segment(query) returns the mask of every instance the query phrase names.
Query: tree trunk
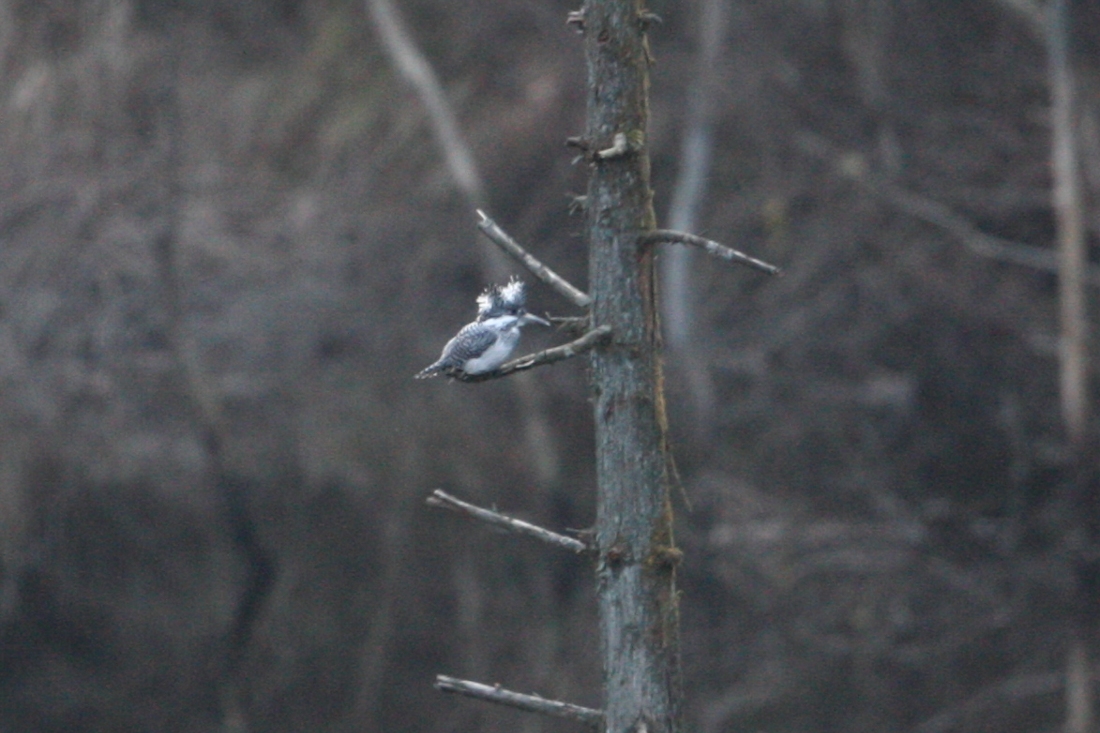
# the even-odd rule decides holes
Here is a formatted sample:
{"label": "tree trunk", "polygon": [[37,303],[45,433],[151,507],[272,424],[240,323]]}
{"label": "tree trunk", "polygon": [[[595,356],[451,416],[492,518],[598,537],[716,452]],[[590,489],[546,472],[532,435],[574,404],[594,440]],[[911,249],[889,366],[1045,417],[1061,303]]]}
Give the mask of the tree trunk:
{"label": "tree trunk", "polygon": [[586,208],[593,326],[611,325],[612,340],[592,353],[592,371],[598,474],[597,525],[599,604],[605,684],[606,730],[610,733],[643,730],[653,733],[679,731],[680,686],[678,616],[671,511],[667,486],[664,425],[652,248],[638,246],[637,233],[655,228],[646,144],[649,55],[645,37],[646,13],[639,0],[588,0],[583,11],[588,78],[587,143],[591,165]]}

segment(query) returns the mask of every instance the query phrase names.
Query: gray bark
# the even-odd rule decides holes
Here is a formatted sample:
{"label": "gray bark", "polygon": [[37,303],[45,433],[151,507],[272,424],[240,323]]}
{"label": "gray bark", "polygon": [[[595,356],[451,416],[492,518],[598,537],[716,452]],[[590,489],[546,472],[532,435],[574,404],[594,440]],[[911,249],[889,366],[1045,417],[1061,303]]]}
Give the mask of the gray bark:
{"label": "gray bark", "polygon": [[604,665],[606,730],[612,733],[641,730],[657,733],[678,732],[680,699],[678,617],[671,510],[667,486],[658,325],[655,307],[653,249],[639,244],[637,234],[654,228],[649,162],[646,151],[648,67],[644,12],[639,0],[587,0],[583,12],[588,79],[586,143],[591,163],[586,210],[586,226],[590,252],[589,277],[593,327],[612,326],[612,340],[592,352],[592,380],[595,414],[598,489],[596,537],[599,556],[597,568],[602,651]]}

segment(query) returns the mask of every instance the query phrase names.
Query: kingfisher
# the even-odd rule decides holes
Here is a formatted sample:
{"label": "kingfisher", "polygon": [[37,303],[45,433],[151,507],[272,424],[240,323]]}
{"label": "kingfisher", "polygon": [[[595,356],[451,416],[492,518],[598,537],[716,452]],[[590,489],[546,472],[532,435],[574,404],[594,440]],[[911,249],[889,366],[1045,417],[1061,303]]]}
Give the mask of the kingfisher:
{"label": "kingfisher", "polygon": [[550,322],[526,312],[526,287],[524,282],[514,277],[504,286],[492,284],[477,298],[478,314],[475,321],[464,326],[445,346],[439,359],[416,375],[417,380],[433,377],[441,373],[451,375],[457,372],[472,375],[486,374],[500,368],[519,342],[521,328],[530,323],[538,323],[550,327]]}

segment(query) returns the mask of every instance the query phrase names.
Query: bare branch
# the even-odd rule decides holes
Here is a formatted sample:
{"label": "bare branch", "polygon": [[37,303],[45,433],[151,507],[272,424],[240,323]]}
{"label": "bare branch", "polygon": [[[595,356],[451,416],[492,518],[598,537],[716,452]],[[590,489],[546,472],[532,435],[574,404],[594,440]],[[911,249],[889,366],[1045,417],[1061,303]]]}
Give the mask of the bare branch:
{"label": "bare branch", "polygon": [[[834,150],[830,143],[815,135],[805,134],[798,137],[799,147],[805,152],[819,159],[833,164],[837,172],[870,193],[904,213],[938,227],[957,238],[966,248],[976,255],[1052,273],[1059,272],[1058,255],[1053,251],[987,234],[979,229],[965,217],[957,213],[948,206],[932,199],[883,180],[869,173],[858,157]],[[1085,278],[1092,285],[1100,285],[1100,267],[1089,266]]]}
{"label": "bare branch", "polygon": [[964,217],[954,212],[946,205],[897,186],[867,181],[867,187],[878,191],[879,195],[900,211],[939,227],[958,238],[973,253],[993,259],[1051,272],[1057,271],[1057,259],[1053,252],[984,233]]}
{"label": "bare branch", "polygon": [[575,337],[583,334],[587,332],[590,326],[591,319],[587,316],[573,317],[564,317],[547,315],[547,319],[562,332],[569,334]]}
{"label": "bare branch", "polygon": [[[732,13],[731,3],[726,0],[705,0],[698,4],[698,48],[688,88],[677,176],[672,191],[668,214],[669,228],[680,231],[696,231],[699,207],[705,200],[715,144],[715,121],[721,98],[721,61],[729,18]],[[662,279],[662,324],[667,345],[682,356],[687,352],[694,324],[695,288],[691,277],[693,250],[689,248],[671,248],[660,260]],[[680,358],[689,370],[688,380],[696,406],[708,400],[698,388],[703,381],[689,372],[698,372],[693,362]]]}
{"label": "bare branch", "polygon": [[588,546],[579,540],[556,533],[518,519],[470,504],[437,489],[427,500],[427,504],[460,512],[471,517],[516,534],[526,535],[567,550],[580,554],[588,550]]}
{"label": "bare branch", "polygon": [[913,729],[913,733],[943,733],[959,727],[971,717],[979,714],[990,708],[1033,697],[1057,693],[1063,686],[1062,674],[1055,672],[1045,672],[1019,675],[987,686],[971,697],[938,713]]}
{"label": "bare branch", "polygon": [[1047,6],[1048,62],[1051,89],[1052,165],[1053,182],[1052,201],[1057,228],[1061,338],[1060,343],[1060,386],[1062,413],[1067,437],[1075,452],[1083,452],[1089,418],[1087,301],[1084,280],[1088,269],[1086,235],[1083,214],[1075,111],[1077,92],[1070,56],[1068,0],[1052,0]]}
{"label": "bare branch", "polygon": [[[1083,516],[1093,509],[1088,498],[1086,458],[1090,407],[1089,403],[1088,308],[1085,277],[1088,267],[1077,124],[1078,91],[1072,62],[1069,0],[1049,0],[1046,4],[1048,69],[1051,92],[1052,174],[1052,201],[1057,229],[1059,272],[1060,369],[1059,386],[1062,417],[1074,464],[1075,485],[1067,491]],[[1065,732],[1084,733],[1095,730],[1096,704],[1090,672],[1088,630],[1093,625],[1078,616],[1072,623],[1065,673]],[[1078,580],[1075,602],[1086,608],[1088,595]],[[1078,531],[1089,532],[1087,520],[1077,519]]]}
{"label": "bare branch", "polygon": [[536,695],[529,695],[506,690],[497,685],[492,686],[442,675],[437,675],[435,686],[440,691],[454,693],[540,714],[573,720],[592,727],[601,727],[605,719],[602,711],[559,701],[545,699]]}
{"label": "bare branch", "polygon": [[[929,198],[890,184],[874,183],[867,181],[867,188],[874,191],[900,211],[940,227],[960,240],[966,248],[975,254],[988,258],[1054,273],[1059,271],[1059,256],[1053,251],[991,235],[981,231],[963,216],[956,213],[947,206]],[[1091,285],[1100,286],[1100,268],[1086,265],[1086,279]]]}
{"label": "bare branch", "polygon": [[537,277],[550,286],[569,301],[582,308],[587,308],[591,303],[591,298],[531,255],[506,233],[480,209],[476,211],[481,218],[478,224],[479,229],[492,241],[508,254],[512,256],[520,262]]}
{"label": "bare branch", "polygon": [[484,201],[484,187],[471,149],[462,134],[457,119],[436,73],[405,27],[392,0],[367,0],[366,4],[376,29],[394,65],[414,89],[424,105],[437,140],[443,152],[448,167],[463,194],[472,202]]}
{"label": "bare branch", "polygon": [[676,243],[689,245],[701,248],[709,254],[723,259],[745,265],[772,275],[778,275],[782,273],[780,268],[708,239],[687,233],[670,230],[653,230],[639,234],[638,243],[649,245],[665,243]]}
{"label": "bare branch", "polygon": [[1028,26],[1030,31],[1040,38],[1045,38],[1047,31],[1047,19],[1042,5],[1034,0],[997,0],[997,3],[1022,19]]}
{"label": "bare branch", "polygon": [[493,372],[473,375],[456,370],[446,372],[447,376],[465,382],[479,382],[504,377],[516,372],[524,371],[535,367],[565,360],[586,352],[610,337],[612,327],[604,325],[590,331],[580,338],[562,345],[524,356],[508,362]]}

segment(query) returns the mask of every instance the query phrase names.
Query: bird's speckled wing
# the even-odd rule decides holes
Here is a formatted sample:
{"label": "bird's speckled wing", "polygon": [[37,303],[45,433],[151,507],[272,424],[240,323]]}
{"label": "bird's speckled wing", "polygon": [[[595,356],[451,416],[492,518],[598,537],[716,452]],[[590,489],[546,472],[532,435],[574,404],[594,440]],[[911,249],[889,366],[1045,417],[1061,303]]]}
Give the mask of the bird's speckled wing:
{"label": "bird's speckled wing", "polygon": [[497,338],[497,334],[482,327],[477,323],[472,323],[462,328],[445,346],[440,360],[459,365],[483,353]]}
{"label": "bird's speckled wing", "polygon": [[445,345],[440,359],[416,375],[417,378],[426,378],[459,366],[483,353],[497,338],[496,334],[481,327],[481,324],[475,322],[465,326]]}

